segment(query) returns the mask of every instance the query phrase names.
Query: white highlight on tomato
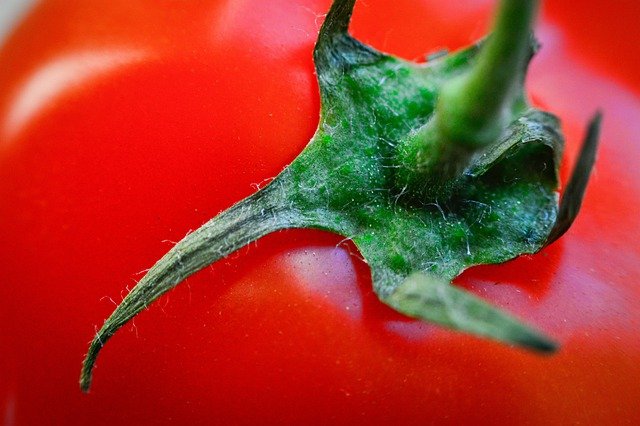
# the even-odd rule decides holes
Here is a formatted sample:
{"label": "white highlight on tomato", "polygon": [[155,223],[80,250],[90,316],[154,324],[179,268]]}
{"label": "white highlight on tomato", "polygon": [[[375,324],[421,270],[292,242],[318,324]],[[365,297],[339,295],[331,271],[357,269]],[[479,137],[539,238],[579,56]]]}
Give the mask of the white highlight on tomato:
{"label": "white highlight on tomato", "polygon": [[77,52],[70,55],[55,59],[34,71],[18,89],[15,94],[8,113],[2,126],[2,135],[5,140],[10,140],[17,135],[30,120],[58,102],[63,101],[64,97],[77,92],[79,88],[84,88],[105,74],[132,64],[145,60],[148,56],[143,50],[129,48],[98,51]]}

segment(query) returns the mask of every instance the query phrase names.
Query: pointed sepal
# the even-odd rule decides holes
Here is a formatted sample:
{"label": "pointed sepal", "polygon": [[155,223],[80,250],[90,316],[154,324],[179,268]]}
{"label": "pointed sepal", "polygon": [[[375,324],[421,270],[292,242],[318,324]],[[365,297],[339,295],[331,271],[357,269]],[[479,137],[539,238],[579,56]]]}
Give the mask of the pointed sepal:
{"label": "pointed sepal", "polygon": [[556,350],[557,346],[551,339],[525,325],[520,321],[496,308],[476,296],[453,285],[436,275],[417,272],[405,279],[384,301],[395,309],[409,316],[441,325],[445,327],[470,333],[541,352],[552,352]]}

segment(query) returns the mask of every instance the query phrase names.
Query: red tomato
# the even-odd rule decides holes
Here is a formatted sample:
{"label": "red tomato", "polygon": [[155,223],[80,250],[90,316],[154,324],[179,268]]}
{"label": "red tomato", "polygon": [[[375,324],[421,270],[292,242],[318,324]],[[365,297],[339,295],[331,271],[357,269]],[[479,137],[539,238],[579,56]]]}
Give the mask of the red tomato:
{"label": "red tomato", "polygon": [[[0,405],[6,425],[77,424],[163,424],[400,423],[615,424],[640,422],[640,308],[640,226],[636,217],[640,208],[640,88],[636,25],[640,15],[636,1],[619,2],[594,18],[599,2],[581,2],[576,25],[567,0],[548,1],[537,32],[544,46],[532,66],[528,87],[536,102],[561,115],[567,136],[569,165],[587,119],[598,106],[605,112],[600,159],[580,217],[566,237],[540,253],[498,266],[474,268],[461,276],[457,282],[543,329],[563,344],[560,352],[547,358],[404,318],[380,303],[372,292],[368,268],[342,237],[314,231],[288,231],[272,235],[198,274],[157,302],[113,338],[99,358],[91,394],[81,394],[77,383],[81,361],[94,331],[143,271],[189,231],[254,190],[252,186],[274,176],[299,153],[316,129],[319,102],[310,51],[329,0],[209,1],[43,0],[0,49]],[[359,1],[351,30],[357,37],[385,51],[413,59],[440,47],[459,48],[485,33],[493,1]]]}

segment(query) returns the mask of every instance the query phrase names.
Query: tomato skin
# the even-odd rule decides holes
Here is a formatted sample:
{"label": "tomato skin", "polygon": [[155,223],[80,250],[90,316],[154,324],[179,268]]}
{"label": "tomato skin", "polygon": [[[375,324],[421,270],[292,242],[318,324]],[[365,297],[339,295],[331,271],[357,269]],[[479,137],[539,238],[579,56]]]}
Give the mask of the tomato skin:
{"label": "tomato skin", "polygon": [[[639,231],[640,175],[630,162],[640,156],[640,99],[629,61],[621,71],[596,48],[580,49],[580,37],[562,0],[548,1],[538,30],[544,47],[532,65],[528,86],[535,101],[562,116],[572,159],[587,118],[599,106],[605,110],[601,155],[581,216],[565,238],[537,255],[468,271],[457,282],[556,336],[563,346],[558,355],[543,357],[403,318],[381,304],[372,292],[368,268],[342,237],[300,229],[271,235],[197,275],[153,305],[113,339],[100,356],[90,396],[79,393],[77,378],[88,341],[128,286],[181,236],[255,189],[250,186],[275,176],[305,145],[317,125],[318,98],[310,55],[320,19],[329,1],[194,2],[122,1],[75,2],[43,0],[0,51],[0,259],[4,259],[0,274],[0,396],[6,424],[124,424],[391,423],[619,424],[640,422],[637,404],[640,399],[640,310],[638,306],[640,267]],[[468,0],[449,7],[436,0],[388,2],[368,1],[358,5],[351,32],[377,47],[412,59],[438,47],[461,47],[484,33],[492,4]],[[626,23],[637,7],[620,2],[615,10]],[[614,51],[630,43],[616,43],[615,31],[608,43]],[[39,94],[39,102],[24,102],[25,92]]]}

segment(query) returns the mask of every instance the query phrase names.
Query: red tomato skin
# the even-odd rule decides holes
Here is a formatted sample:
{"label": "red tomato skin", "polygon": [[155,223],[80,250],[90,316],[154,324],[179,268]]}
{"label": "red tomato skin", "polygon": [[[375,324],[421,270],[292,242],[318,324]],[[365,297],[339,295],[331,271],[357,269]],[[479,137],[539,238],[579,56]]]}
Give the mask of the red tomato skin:
{"label": "red tomato skin", "polygon": [[[188,232],[273,177],[300,152],[316,129],[319,103],[310,51],[329,1],[91,1],[42,0],[0,50],[0,320],[0,404],[5,424],[355,424],[572,424],[636,424],[640,422],[639,249],[640,173],[634,165],[640,155],[640,65],[627,57],[632,33],[622,37],[614,25],[640,17],[636,4],[618,2],[608,12],[596,43],[589,38],[599,26],[583,17],[577,26],[565,0],[547,1],[537,31],[544,47],[532,64],[528,85],[533,100],[561,116],[568,140],[566,176],[587,119],[598,106],[605,111],[601,153],[581,215],[564,239],[538,254],[500,265],[475,268],[460,276],[458,283],[545,330],[562,342],[561,352],[548,358],[410,320],[383,306],[372,292],[368,268],[341,236],[299,229],[271,235],[189,279],[116,335],[100,356],[91,394],[81,395],[77,381],[81,361],[93,332],[144,270]],[[462,47],[486,32],[492,1],[441,2],[433,0],[389,2],[371,0],[358,2],[351,32],[376,47],[414,60],[439,47]]]}

